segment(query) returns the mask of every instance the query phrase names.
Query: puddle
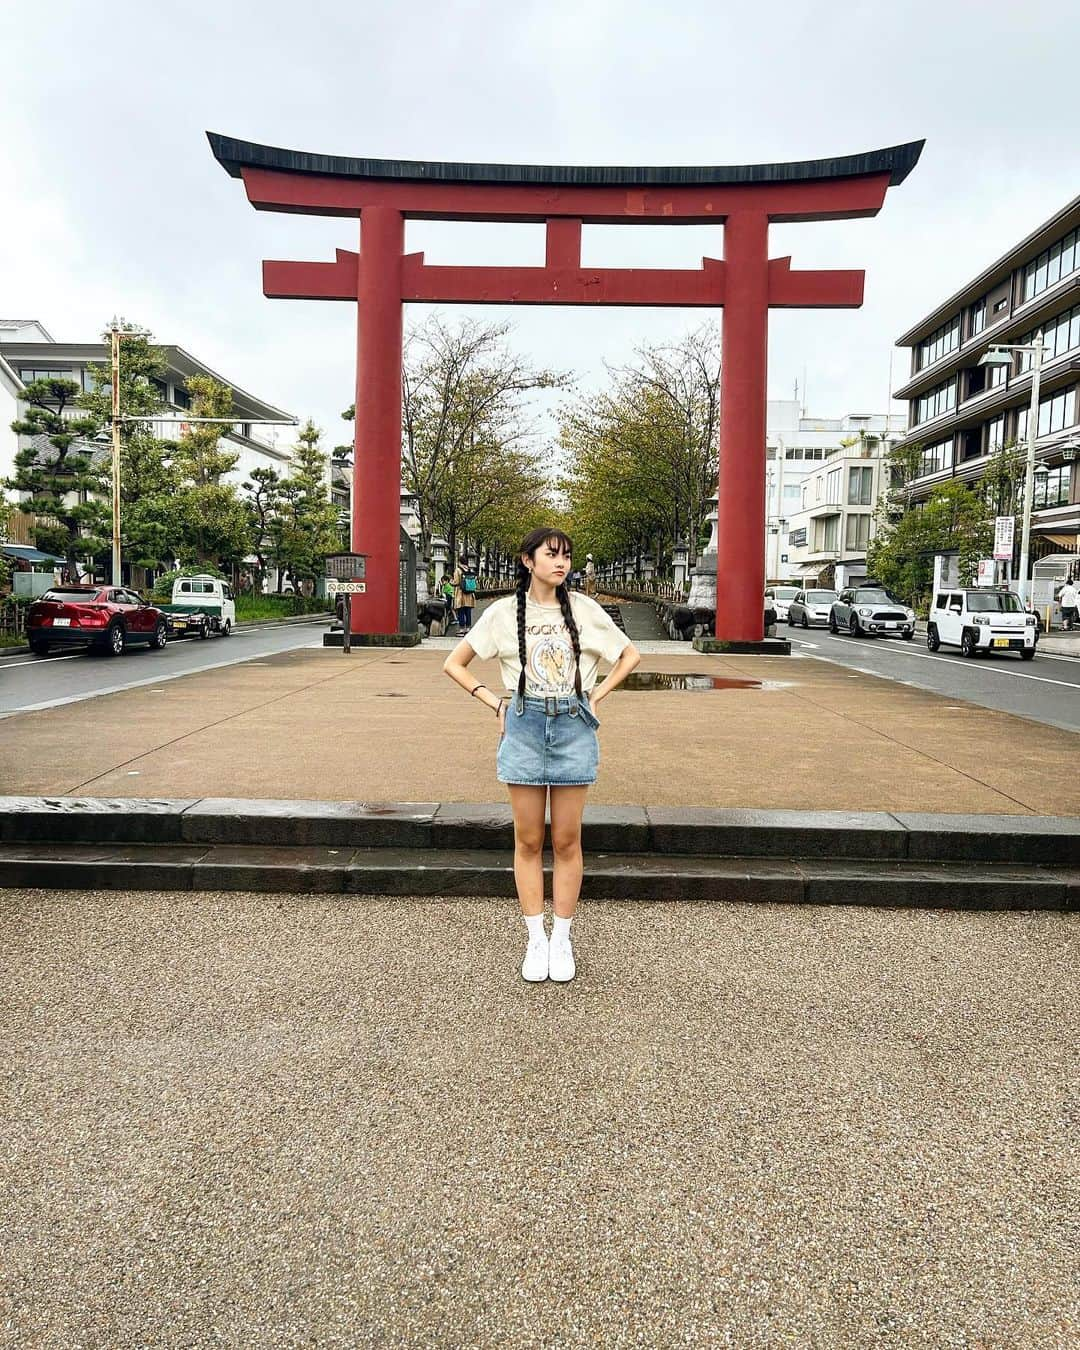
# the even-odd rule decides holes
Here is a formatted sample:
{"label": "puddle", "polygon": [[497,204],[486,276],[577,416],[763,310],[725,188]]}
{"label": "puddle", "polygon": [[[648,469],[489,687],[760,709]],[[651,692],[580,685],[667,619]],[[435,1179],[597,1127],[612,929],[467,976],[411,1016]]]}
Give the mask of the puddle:
{"label": "puddle", "polygon": [[635,691],[678,691],[701,692],[736,689],[749,689],[771,691],[792,687],[793,682],[766,680],[740,679],[716,677],[710,675],[643,672],[630,674],[617,689]]}

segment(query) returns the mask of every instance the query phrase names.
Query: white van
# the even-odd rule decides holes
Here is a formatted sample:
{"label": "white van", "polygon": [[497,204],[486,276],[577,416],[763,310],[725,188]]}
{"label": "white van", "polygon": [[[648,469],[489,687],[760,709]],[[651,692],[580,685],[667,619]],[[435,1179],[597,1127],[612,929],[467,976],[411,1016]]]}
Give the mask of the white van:
{"label": "white van", "polygon": [[1019,651],[1022,659],[1031,660],[1035,656],[1037,638],[1036,617],[1026,611],[1019,596],[1009,591],[983,588],[953,588],[935,592],[927,626],[927,647],[932,653],[944,645],[957,646],[966,658],[993,651]]}

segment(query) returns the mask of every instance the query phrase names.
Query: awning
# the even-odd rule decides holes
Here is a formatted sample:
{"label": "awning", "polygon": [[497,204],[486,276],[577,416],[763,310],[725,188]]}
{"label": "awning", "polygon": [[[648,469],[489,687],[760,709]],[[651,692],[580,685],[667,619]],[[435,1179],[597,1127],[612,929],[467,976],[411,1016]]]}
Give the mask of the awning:
{"label": "awning", "polygon": [[0,544],[0,553],[15,559],[32,563],[46,562],[65,563],[66,559],[45,552],[28,545],[8,544]]}
{"label": "awning", "polygon": [[1066,533],[1046,533],[1033,531],[1034,536],[1040,538],[1069,549],[1076,549],[1078,542],[1078,532]]}

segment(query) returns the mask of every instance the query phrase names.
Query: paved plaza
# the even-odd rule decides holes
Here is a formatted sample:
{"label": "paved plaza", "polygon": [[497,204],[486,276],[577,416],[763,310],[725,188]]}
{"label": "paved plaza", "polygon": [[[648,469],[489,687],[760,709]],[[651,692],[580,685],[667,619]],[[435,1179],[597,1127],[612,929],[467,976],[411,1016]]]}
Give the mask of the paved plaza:
{"label": "paved plaza", "polygon": [[[506,796],[495,778],[496,718],[441,674],[448,642],[412,649],[297,650],[6,719],[0,739],[0,792],[9,795],[51,794],[180,798],[213,797],[430,802],[494,801]],[[705,673],[729,686],[705,692],[618,690],[601,707],[601,772],[588,800],[596,804],[1080,815],[1079,736],[808,657],[703,656],[671,642],[645,655],[638,672]],[[490,687],[500,687],[497,662],[475,662],[471,668]]]}

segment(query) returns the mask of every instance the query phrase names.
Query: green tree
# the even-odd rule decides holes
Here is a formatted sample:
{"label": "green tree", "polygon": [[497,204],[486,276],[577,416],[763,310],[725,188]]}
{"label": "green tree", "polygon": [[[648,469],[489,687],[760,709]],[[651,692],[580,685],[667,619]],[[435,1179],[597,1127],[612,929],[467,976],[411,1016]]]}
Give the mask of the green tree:
{"label": "green tree", "polygon": [[111,533],[109,497],[111,491],[107,471],[95,464],[91,442],[101,430],[101,422],[92,412],[80,410],[78,383],[64,379],[40,379],[27,385],[21,397],[26,406],[23,417],[11,423],[12,430],[33,442],[16,453],[14,474],[1,485],[27,495],[20,504],[35,516],[33,535],[36,546],[65,558],[70,576],[81,578],[81,559],[110,549]]}
{"label": "green tree", "polygon": [[247,495],[245,505],[248,517],[250,547],[255,560],[255,592],[259,594],[273,564],[276,534],[275,529],[281,505],[281,477],[274,468],[260,466],[252,470],[251,479],[244,482],[243,487]]}
{"label": "green tree", "polygon": [[[250,515],[234,483],[222,481],[239,461],[239,454],[221,445],[225,425],[192,421],[176,444],[172,462],[180,480],[176,506],[178,533],[176,552],[182,564],[204,567],[210,564],[226,567],[243,560],[250,548]],[[205,376],[190,376],[187,381],[192,418],[231,418],[234,414],[232,388]]]}
{"label": "green tree", "polygon": [[984,496],[956,480],[934,487],[926,500],[905,513],[897,522],[878,515],[878,531],[869,544],[867,554],[867,573],[925,614],[933,581],[933,558],[936,553],[956,551],[959,556],[959,571],[962,584],[974,583],[978,560],[988,555],[993,539],[993,521]]}
{"label": "green tree", "polygon": [[[171,559],[177,531],[176,496],[180,480],[170,461],[173,443],[153,434],[153,419],[161,415],[165,405],[162,390],[168,367],[164,351],[132,324],[122,320],[120,346],[120,464],[121,552],[126,562],[153,569]],[[79,404],[106,428],[112,418],[112,372],[109,363],[89,366],[94,386],[80,396]],[[111,493],[111,462],[107,473]],[[109,330],[102,337],[109,343]]]}
{"label": "green tree", "polygon": [[280,570],[279,591],[286,572],[292,577],[298,591],[304,582],[313,582],[324,573],[324,556],[341,548],[341,537],[337,522],[337,512],[331,499],[327,474],[328,455],[320,448],[321,432],[309,418],[300,433],[293,457],[291,474],[277,483],[273,518],[270,523],[274,560]]}

